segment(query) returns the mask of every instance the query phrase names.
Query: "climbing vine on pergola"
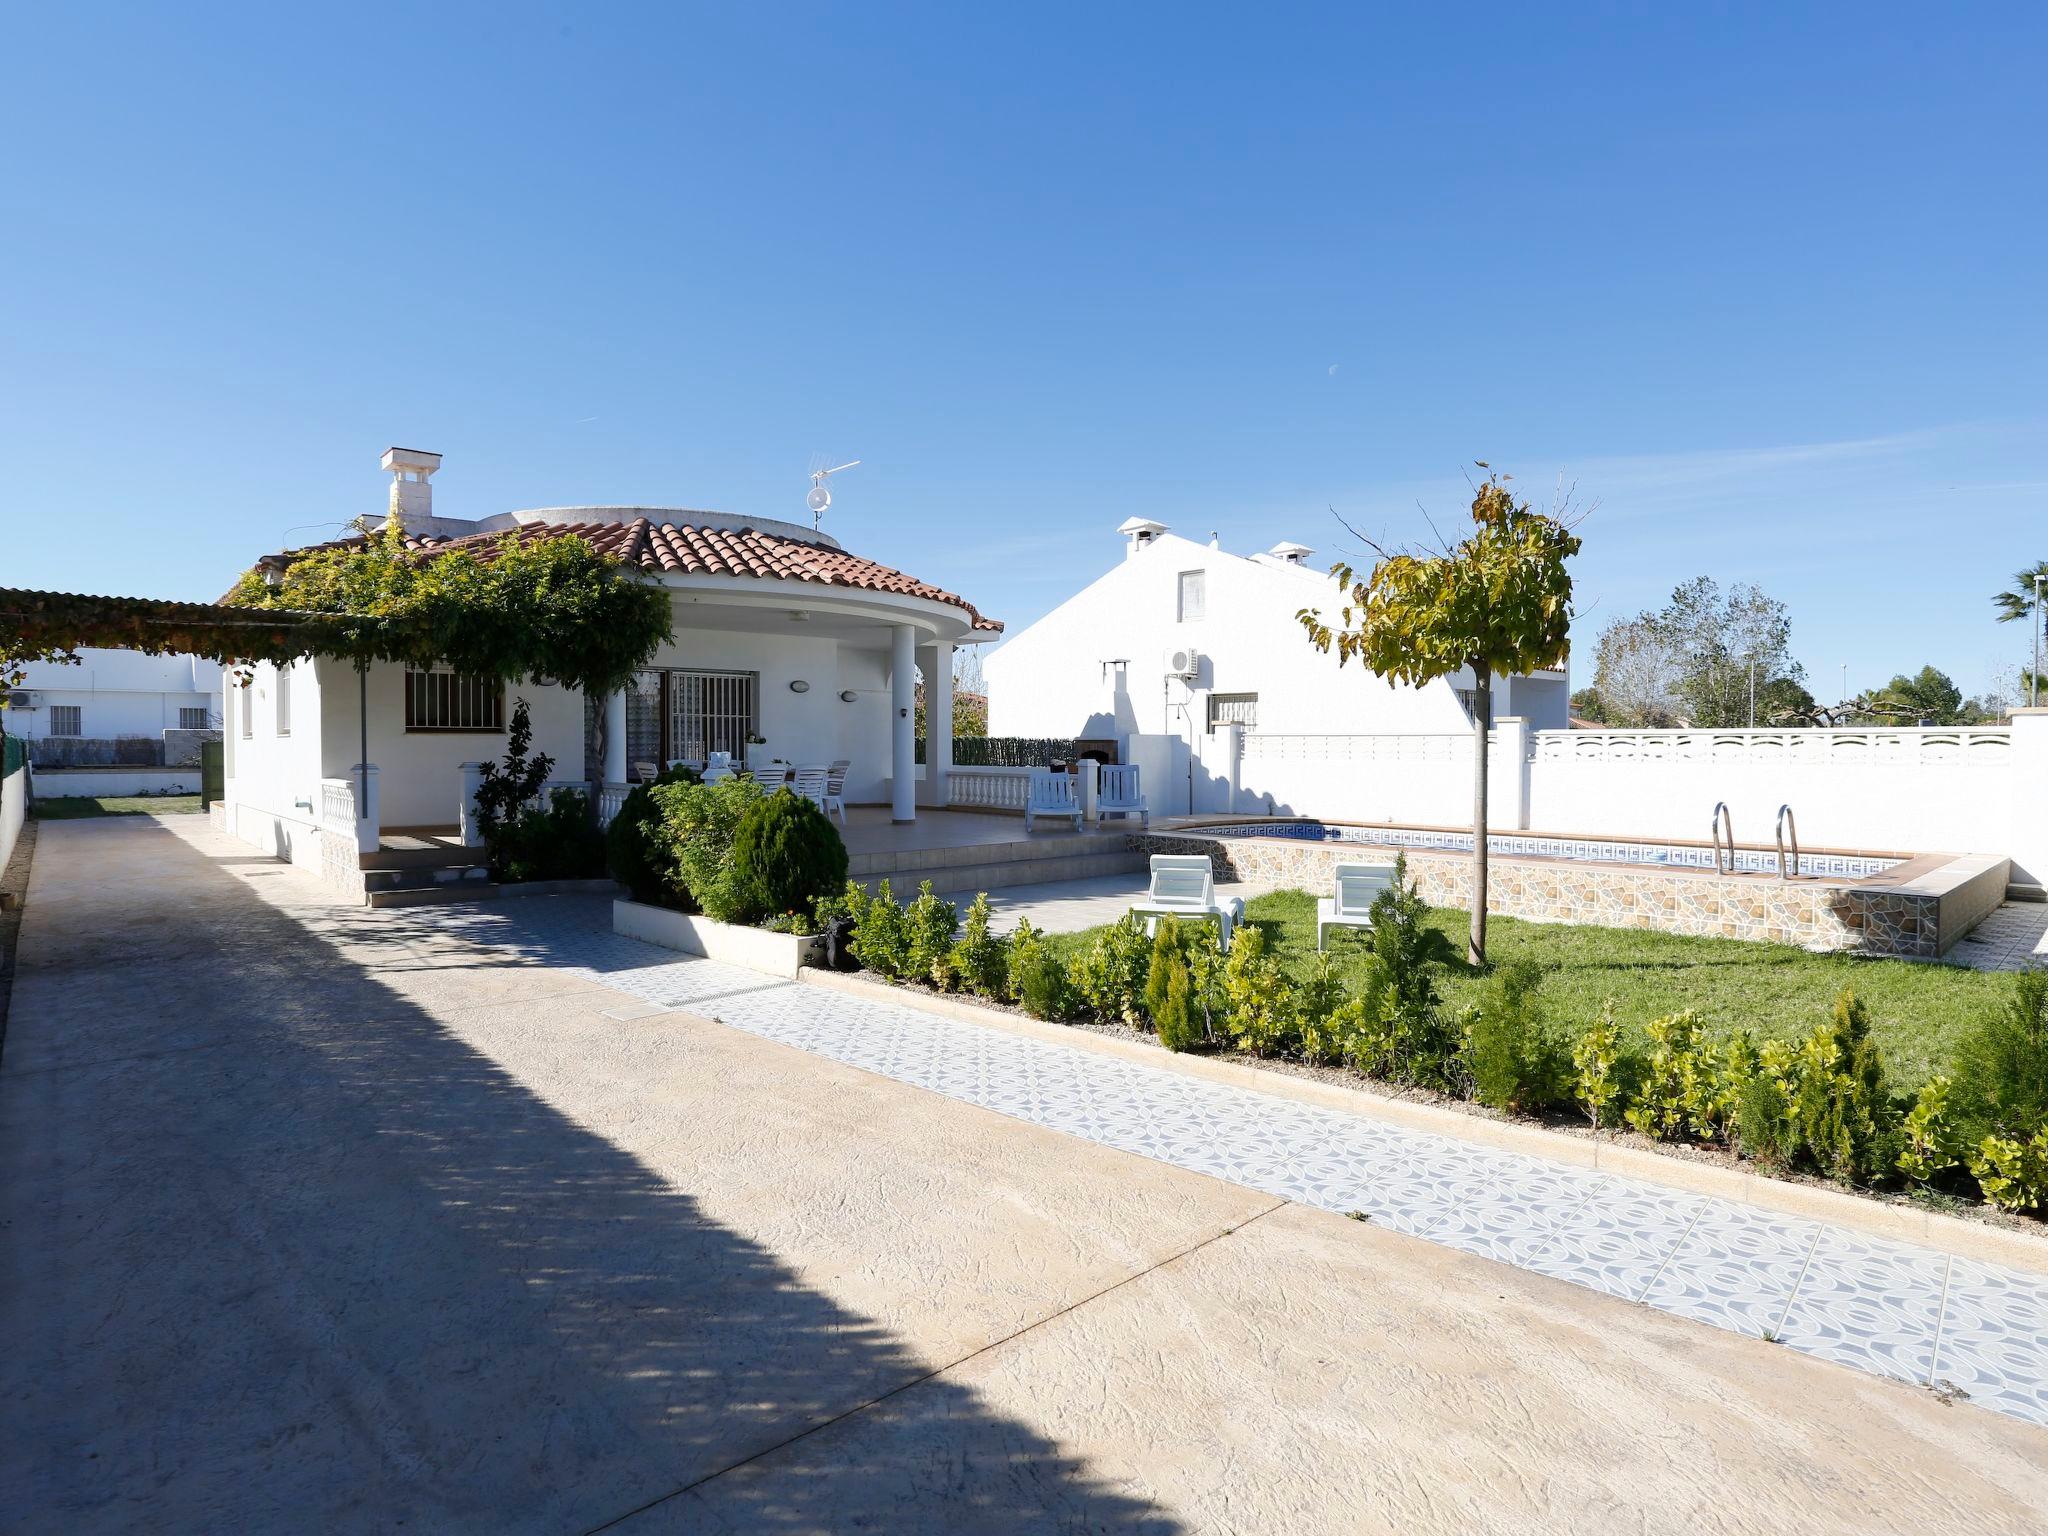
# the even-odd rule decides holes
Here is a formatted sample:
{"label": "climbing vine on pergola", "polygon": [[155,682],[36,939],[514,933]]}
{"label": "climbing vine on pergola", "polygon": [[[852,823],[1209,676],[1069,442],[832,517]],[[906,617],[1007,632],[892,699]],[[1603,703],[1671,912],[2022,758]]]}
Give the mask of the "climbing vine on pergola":
{"label": "climbing vine on pergola", "polygon": [[75,659],[78,648],[103,647],[198,655],[231,666],[318,656],[346,659],[361,668],[378,661],[448,666],[467,675],[545,680],[599,694],[620,688],[672,632],[668,592],[574,534],[523,541],[516,535],[459,550],[407,551],[394,525],[379,533],[308,553],[277,574],[250,570],[219,605],[0,589],[0,681],[16,681],[25,662]]}

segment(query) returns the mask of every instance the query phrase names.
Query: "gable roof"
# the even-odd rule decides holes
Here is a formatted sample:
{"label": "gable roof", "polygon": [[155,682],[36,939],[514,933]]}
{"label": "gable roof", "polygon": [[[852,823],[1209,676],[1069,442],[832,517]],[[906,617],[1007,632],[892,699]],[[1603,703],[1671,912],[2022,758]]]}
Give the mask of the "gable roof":
{"label": "gable roof", "polygon": [[[1002,623],[985,617],[965,598],[891,568],[826,544],[798,539],[749,527],[731,528],[652,520],[642,517],[625,522],[527,523],[513,529],[447,538],[430,534],[404,537],[407,549],[426,551],[467,550],[487,560],[508,535],[525,544],[565,535],[580,536],[597,549],[647,572],[798,581],[922,598],[965,610],[976,632],[1001,633]],[[263,557],[258,566],[280,571],[294,560],[322,550],[362,543],[361,535]]]}

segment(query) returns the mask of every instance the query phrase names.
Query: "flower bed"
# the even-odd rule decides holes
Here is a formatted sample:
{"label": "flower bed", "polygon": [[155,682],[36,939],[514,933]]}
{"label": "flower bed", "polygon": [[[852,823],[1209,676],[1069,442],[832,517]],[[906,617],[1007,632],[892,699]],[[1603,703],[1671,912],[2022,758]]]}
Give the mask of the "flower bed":
{"label": "flower bed", "polygon": [[1865,1004],[1846,989],[1789,1039],[1710,1034],[1687,1007],[1638,1024],[1618,1020],[1612,1006],[1549,1008],[1541,966],[1500,966],[1461,1007],[1444,1002],[1440,982],[1453,961],[1414,887],[1403,881],[1377,905],[1366,965],[1349,982],[1327,956],[1294,975],[1283,968],[1257,923],[1246,928],[1225,957],[1211,928],[1164,921],[1152,939],[1132,917],[1083,938],[1051,940],[1022,923],[1013,934],[993,934],[985,895],[965,915],[924,887],[915,901],[899,906],[885,881],[871,898],[854,889],[819,911],[853,920],[852,954],[880,977],[1017,1005],[1036,1018],[1061,1022],[1116,1021],[1153,1032],[1170,1050],[1223,1051],[1350,1072],[1531,1118],[1581,1114],[1595,1132],[1617,1130],[1743,1159],[1759,1172],[1821,1177],[1859,1188],[1899,1191],[1936,1203],[1984,1198],[2004,1211],[2038,1213],[2048,1206],[2048,973],[1996,981],[1995,1008],[1965,1027],[1914,1093],[1893,1087]]}
{"label": "flower bed", "polygon": [[802,967],[821,963],[822,939],[817,935],[799,935],[743,925],[718,922],[704,916],[619,898],[613,905],[613,931],[656,945],[793,979]]}

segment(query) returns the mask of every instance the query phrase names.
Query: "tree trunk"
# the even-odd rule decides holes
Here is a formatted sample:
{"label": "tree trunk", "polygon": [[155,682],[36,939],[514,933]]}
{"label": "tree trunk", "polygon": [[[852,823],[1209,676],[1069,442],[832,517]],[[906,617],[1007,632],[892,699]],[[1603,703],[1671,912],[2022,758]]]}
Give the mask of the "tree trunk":
{"label": "tree trunk", "polygon": [[1474,699],[1474,839],[1472,873],[1472,905],[1468,944],[1468,962],[1475,967],[1484,966],[1488,893],[1488,824],[1489,758],[1488,745],[1491,681],[1490,669],[1481,664],[1474,664],[1476,687]]}

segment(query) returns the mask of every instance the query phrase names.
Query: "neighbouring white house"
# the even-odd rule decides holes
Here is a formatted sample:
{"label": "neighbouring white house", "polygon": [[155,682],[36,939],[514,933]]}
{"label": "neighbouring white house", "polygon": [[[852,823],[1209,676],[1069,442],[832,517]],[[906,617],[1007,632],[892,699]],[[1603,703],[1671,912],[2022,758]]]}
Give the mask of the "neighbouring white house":
{"label": "neighbouring white house", "polygon": [[[504,756],[507,723],[518,699],[529,703],[534,750],[554,757],[556,781],[592,785],[608,811],[643,766],[729,753],[734,763],[827,764],[847,759],[846,801],[888,804],[896,821],[914,820],[919,804],[944,803],[951,757],[953,649],[994,639],[1002,629],[963,598],[845,549],[832,535],[786,522],[715,512],[632,506],[557,507],[459,519],[435,513],[431,483],[440,455],[392,448],[381,463],[393,477],[388,510],[416,549],[461,549],[470,541],[577,533],[669,590],[674,631],[628,689],[599,700],[548,682],[503,683],[382,663],[359,675],[349,662],[320,659],[256,667],[246,687],[231,674],[224,687],[225,825],[239,836],[282,857],[327,868],[377,849],[379,832],[460,826],[478,762]],[[913,692],[920,671],[934,693],[928,766],[915,763]],[[281,571],[294,551],[258,562]]]}
{"label": "neighbouring white house", "polygon": [[9,691],[6,729],[30,742],[147,740],[162,743],[166,732],[203,732],[220,727],[222,669],[216,662],[187,655],[148,655],[129,650],[82,649],[78,665],[42,662],[26,665],[22,681]]}
{"label": "neighbouring white house", "polygon": [[[1303,608],[1320,607],[1334,620],[1343,596],[1331,575],[1309,562],[1313,550],[1292,542],[1246,557],[1176,535],[1160,522],[1133,516],[1117,529],[1126,541],[1123,560],[1041,619],[1012,635],[986,657],[990,735],[1111,740],[1128,760],[1141,762],[1156,812],[1243,809],[1230,796],[1237,769],[1227,759],[1248,733],[1265,736],[1436,735],[1471,730],[1475,679],[1463,672],[1419,688],[1394,683],[1314,650],[1295,615]],[[1566,728],[1570,687],[1566,669],[1493,679],[1493,720],[1519,718],[1531,729]]]}

